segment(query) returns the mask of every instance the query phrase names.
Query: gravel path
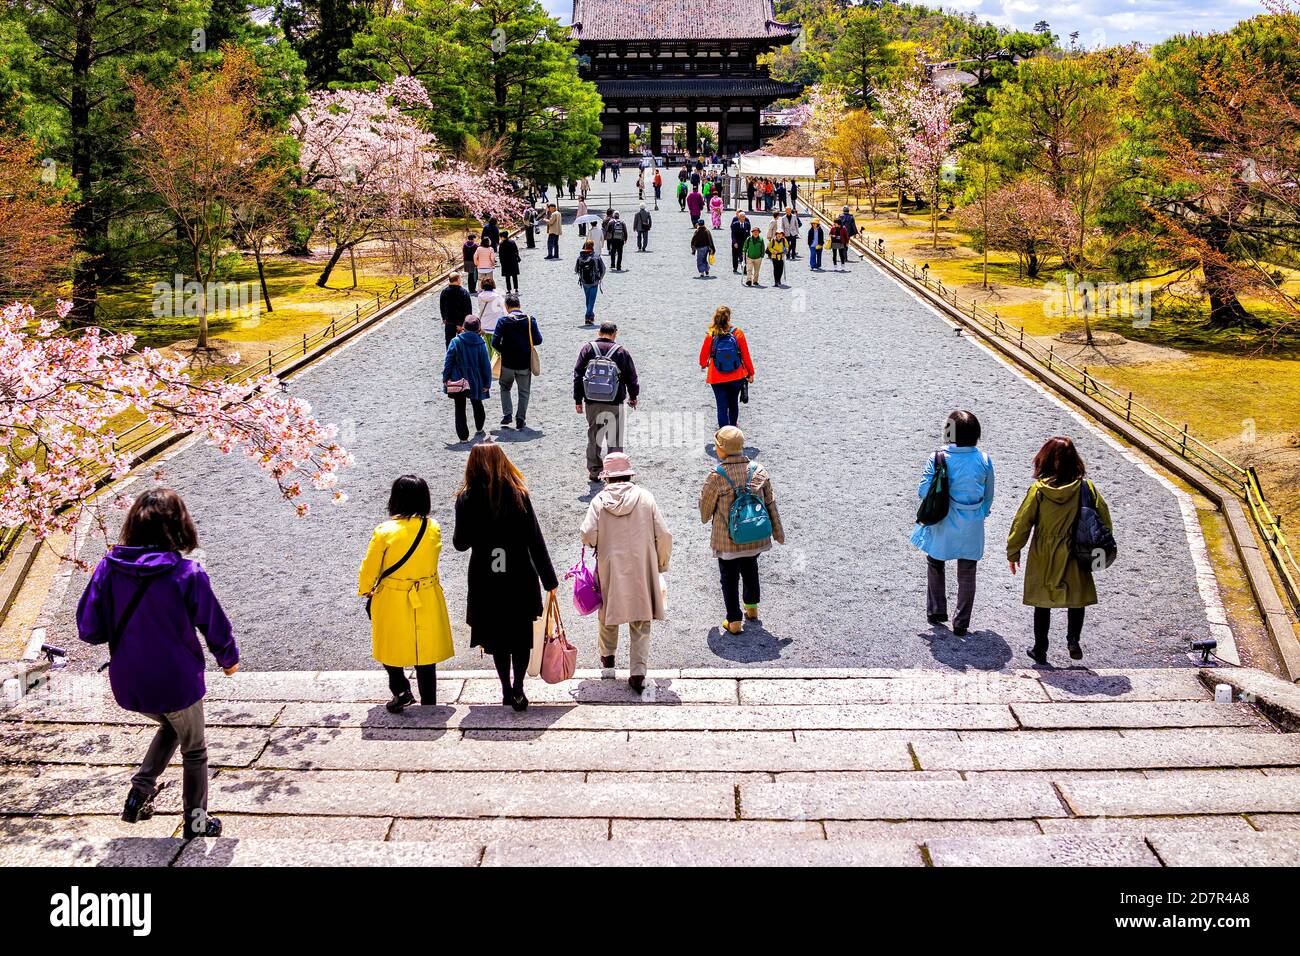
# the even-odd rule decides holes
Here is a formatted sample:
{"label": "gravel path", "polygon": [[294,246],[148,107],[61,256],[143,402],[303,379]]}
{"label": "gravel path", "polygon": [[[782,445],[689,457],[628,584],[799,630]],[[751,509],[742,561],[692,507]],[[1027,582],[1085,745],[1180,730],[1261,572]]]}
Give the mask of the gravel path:
{"label": "gravel path", "polygon": [[[596,311],[621,325],[621,341],[636,358],[644,391],[641,410],[632,415],[628,445],[643,484],[655,493],[676,540],[669,585],[670,619],[655,627],[651,666],[844,666],[989,668],[1023,665],[1031,622],[1002,558],[1004,536],[1029,479],[1029,462],[1044,438],[1060,432],[1074,436],[1115,517],[1122,558],[1098,583],[1103,603],[1090,611],[1083,643],[1091,666],[1185,665],[1185,641],[1209,633],[1177,497],[1147,471],[866,263],[812,275],[805,259],[791,264],[788,289],[747,289],[729,271],[725,229],[718,234],[720,275],[696,280],[686,218],[670,199],[656,216],[649,253],[625,252],[626,272],[610,274]],[[454,441],[451,403],[437,391],[443,339],[432,295],[292,382],[322,418],[339,422],[357,463],[343,479],[351,501],[338,509],[325,503],[299,521],[248,463],[195,444],[167,464],[166,481],[185,495],[199,524],[205,563],[238,630],[246,668],[257,670],[372,668],[366,618],[355,593],[357,564],[395,475],[424,474],[435,494],[435,514],[450,541],[451,501],[469,447]],[[722,610],[716,567],[695,507],[700,484],[712,465],[713,401],[696,360],[710,314],[725,302],[748,335],[759,375],[740,417],[753,454],[770,469],[789,542],[763,559],[763,621],[741,636],[719,635]],[[582,327],[582,298],[572,271],[579,241],[575,227],[566,227],[560,262],[542,261],[543,248],[524,252],[524,306],[540,318],[544,373],[535,384],[527,434],[500,429],[496,395],[489,405],[489,427],[528,476],[557,569],[576,560],[576,530],[591,497],[583,465],[585,421],[571,406],[571,363],[590,333]],[[954,406],[977,412],[1000,477],[971,635],[960,640],[924,621],[924,558],[909,545],[919,471]],[[463,621],[466,559],[446,547],[441,568],[454,622]],[[77,575],[56,618],[53,636],[74,649],[76,667],[97,663],[99,653],[77,647],[67,628],[84,579]],[[567,624],[586,667],[595,662],[595,620],[568,613]],[[456,667],[486,666],[458,626]],[[625,176],[614,201],[629,222],[637,205],[631,176]],[[1065,664],[1062,620],[1052,659]]]}

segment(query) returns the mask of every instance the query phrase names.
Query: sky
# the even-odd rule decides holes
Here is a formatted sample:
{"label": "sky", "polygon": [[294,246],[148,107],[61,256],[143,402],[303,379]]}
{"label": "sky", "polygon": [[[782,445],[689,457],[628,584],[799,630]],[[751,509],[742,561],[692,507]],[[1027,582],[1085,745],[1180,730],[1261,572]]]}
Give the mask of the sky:
{"label": "sky", "polygon": [[[1093,47],[1132,42],[1156,43],[1178,33],[1222,31],[1263,11],[1261,0],[1069,0],[1062,2],[1047,0],[931,0],[930,5],[963,13],[974,12],[979,18],[999,25],[1028,30],[1041,20],[1049,22],[1054,33],[1066,41],[1070,33],[1079,31],[1079,45]],[[544,0],[548,9],[567,24],[572,14],[572,0]],[[708,0],[700,0],[701,9],[708,10]],[[648,3],[654,0],[627,0]]]}

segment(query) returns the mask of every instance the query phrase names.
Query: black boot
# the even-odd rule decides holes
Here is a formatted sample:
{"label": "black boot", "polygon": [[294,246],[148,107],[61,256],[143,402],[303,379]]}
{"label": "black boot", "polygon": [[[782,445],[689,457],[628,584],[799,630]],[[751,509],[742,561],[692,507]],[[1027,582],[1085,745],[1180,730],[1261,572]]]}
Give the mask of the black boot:
{"label": "black boot", "polygon": [[1068,642],[1068,653],[1070,658],[1074,660],[1083,660],[1083,653],[1079,642],[1075,641],[1076,642]]}
{"label": "black boot", "polygon": [[1032,646],[1026,649],[1027,656],[1036,663],[1040,665],[1047,665],[1048,662],[1045,650],[1041,650],[1036,646]]}
{"label": "black boot", "polygon": [[529,705],[529,702],[523,691],[514,693],[511,705],[516,712],[521,712],[526,711]]}
{"label": "black boot", "polygon": [[121,818],[125,822],[133,824],[139,821],[151,819],[155,812],[154,801],[157,795],[163,788],[160,784],[149,797],[142,796],[133,790],[127,796]]}
{"label": "black boot", "polygon": [[415,698],[409,689],[394,696],[392,700],[385,705],[386,709],[389,713],[397,714],[402,712],[405,707],[415,704]]}
{"label": "black boot", "polygon": [[202,827],[194,828],[187,824],[185,828],[184,839],[188,840],[196,838],[215,838],[220,836],[223,830],[222,821],[216,817],[204,815]]}

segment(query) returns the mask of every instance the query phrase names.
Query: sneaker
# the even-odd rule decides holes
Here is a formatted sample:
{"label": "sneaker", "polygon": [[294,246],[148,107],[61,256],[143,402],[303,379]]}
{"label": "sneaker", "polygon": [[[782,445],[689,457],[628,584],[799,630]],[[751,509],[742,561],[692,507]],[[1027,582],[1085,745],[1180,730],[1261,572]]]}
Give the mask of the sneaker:
{"label": "sneaker", "polygon": [[1033,646],[1026,649],[1026,653],[1036,664],[1043,665],[1047,665],[1048,661],[1045,653],[1040,655]]}
{"label": "sneaker", "polygon": [[154,801],[157,795],[162,790],[162,784],[154,790],[154,794],[146,798],[133,791],[129,792],[125,801],[121,818],[124,822],[133,824],[140,821],[152,818],[155,812]]}
{"label": "sneaker", "polygon": [[519,431],[526,431],[526,426],[525,421],[521,418],[516,420],[515,428]]}
{"label": "sneaker", "polygon": [[964,626],[954,626],[952,629],[953,636],[962,637],[966,636],[969,632],[968,628]]}
{"label": "sneaker", "polygon": [[737,621],[733,622],[727,621],[723,621],[723,628],[732,634],[740,634],[743,630],[743,621]]}
{"label": "sneaker", "polygon": [[932,625],[938,625],[947,622],[948,618],[947,615],[932,614],[927,616],[927,621]]}
{"label": "sneaker", "polygon": [[758,620],[758,609],[757,604],[753,606],[745,606],[744,613],[745,618],[752,620]]}
{"label": "sneaker", "polygon": [[500,426],[507,426],[513,423],[513,415],[507,415],[502,418],[500,422]]}
{"label": "sneaker", "polygon": [[196,838],[215,838],[220,836],[223,830],[223,824],[219,818],[211,816],[206,816],[202,830],[192,830],[188,825],[185,829],[184,839],[188,840]]}
{"label": "sneaker", "polygon": [[394,696],[385,706],[386,710],[390,713],[395,714],[401,713],[405,707],[415,704],[415,698],[411,692],[408,690]]}

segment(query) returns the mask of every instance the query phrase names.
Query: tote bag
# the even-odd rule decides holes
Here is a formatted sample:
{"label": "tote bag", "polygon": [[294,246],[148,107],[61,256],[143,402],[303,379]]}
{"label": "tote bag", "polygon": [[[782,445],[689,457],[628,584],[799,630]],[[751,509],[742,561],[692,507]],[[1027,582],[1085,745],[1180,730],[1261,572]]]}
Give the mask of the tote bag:
{"label": "tote bag", "polygon": [[575,609],[580,616],[587,616],[600,608],[603,600],[597,575],[593,569],[585,563],[585,546],[583,546],[578,564],[571,567],[565,575],[565,580],[573,579],[573,591],[572,600]]}
{"label": "tote bag", "polygon": [[541,668],[541,678],[549,684],[561,683],[572,678],[576,670],[577,648],[568,641],[563,626],[558,603],[553,592],[548,597]]}
{"label": "tote bag", "polygon": [[541,374],[542,368],[540,356],[533,341],[531,333],[533,320],[529,315],[526,319],[526,326],[528,334],[530,347],[530,368],[531,374],[535,376]]}

